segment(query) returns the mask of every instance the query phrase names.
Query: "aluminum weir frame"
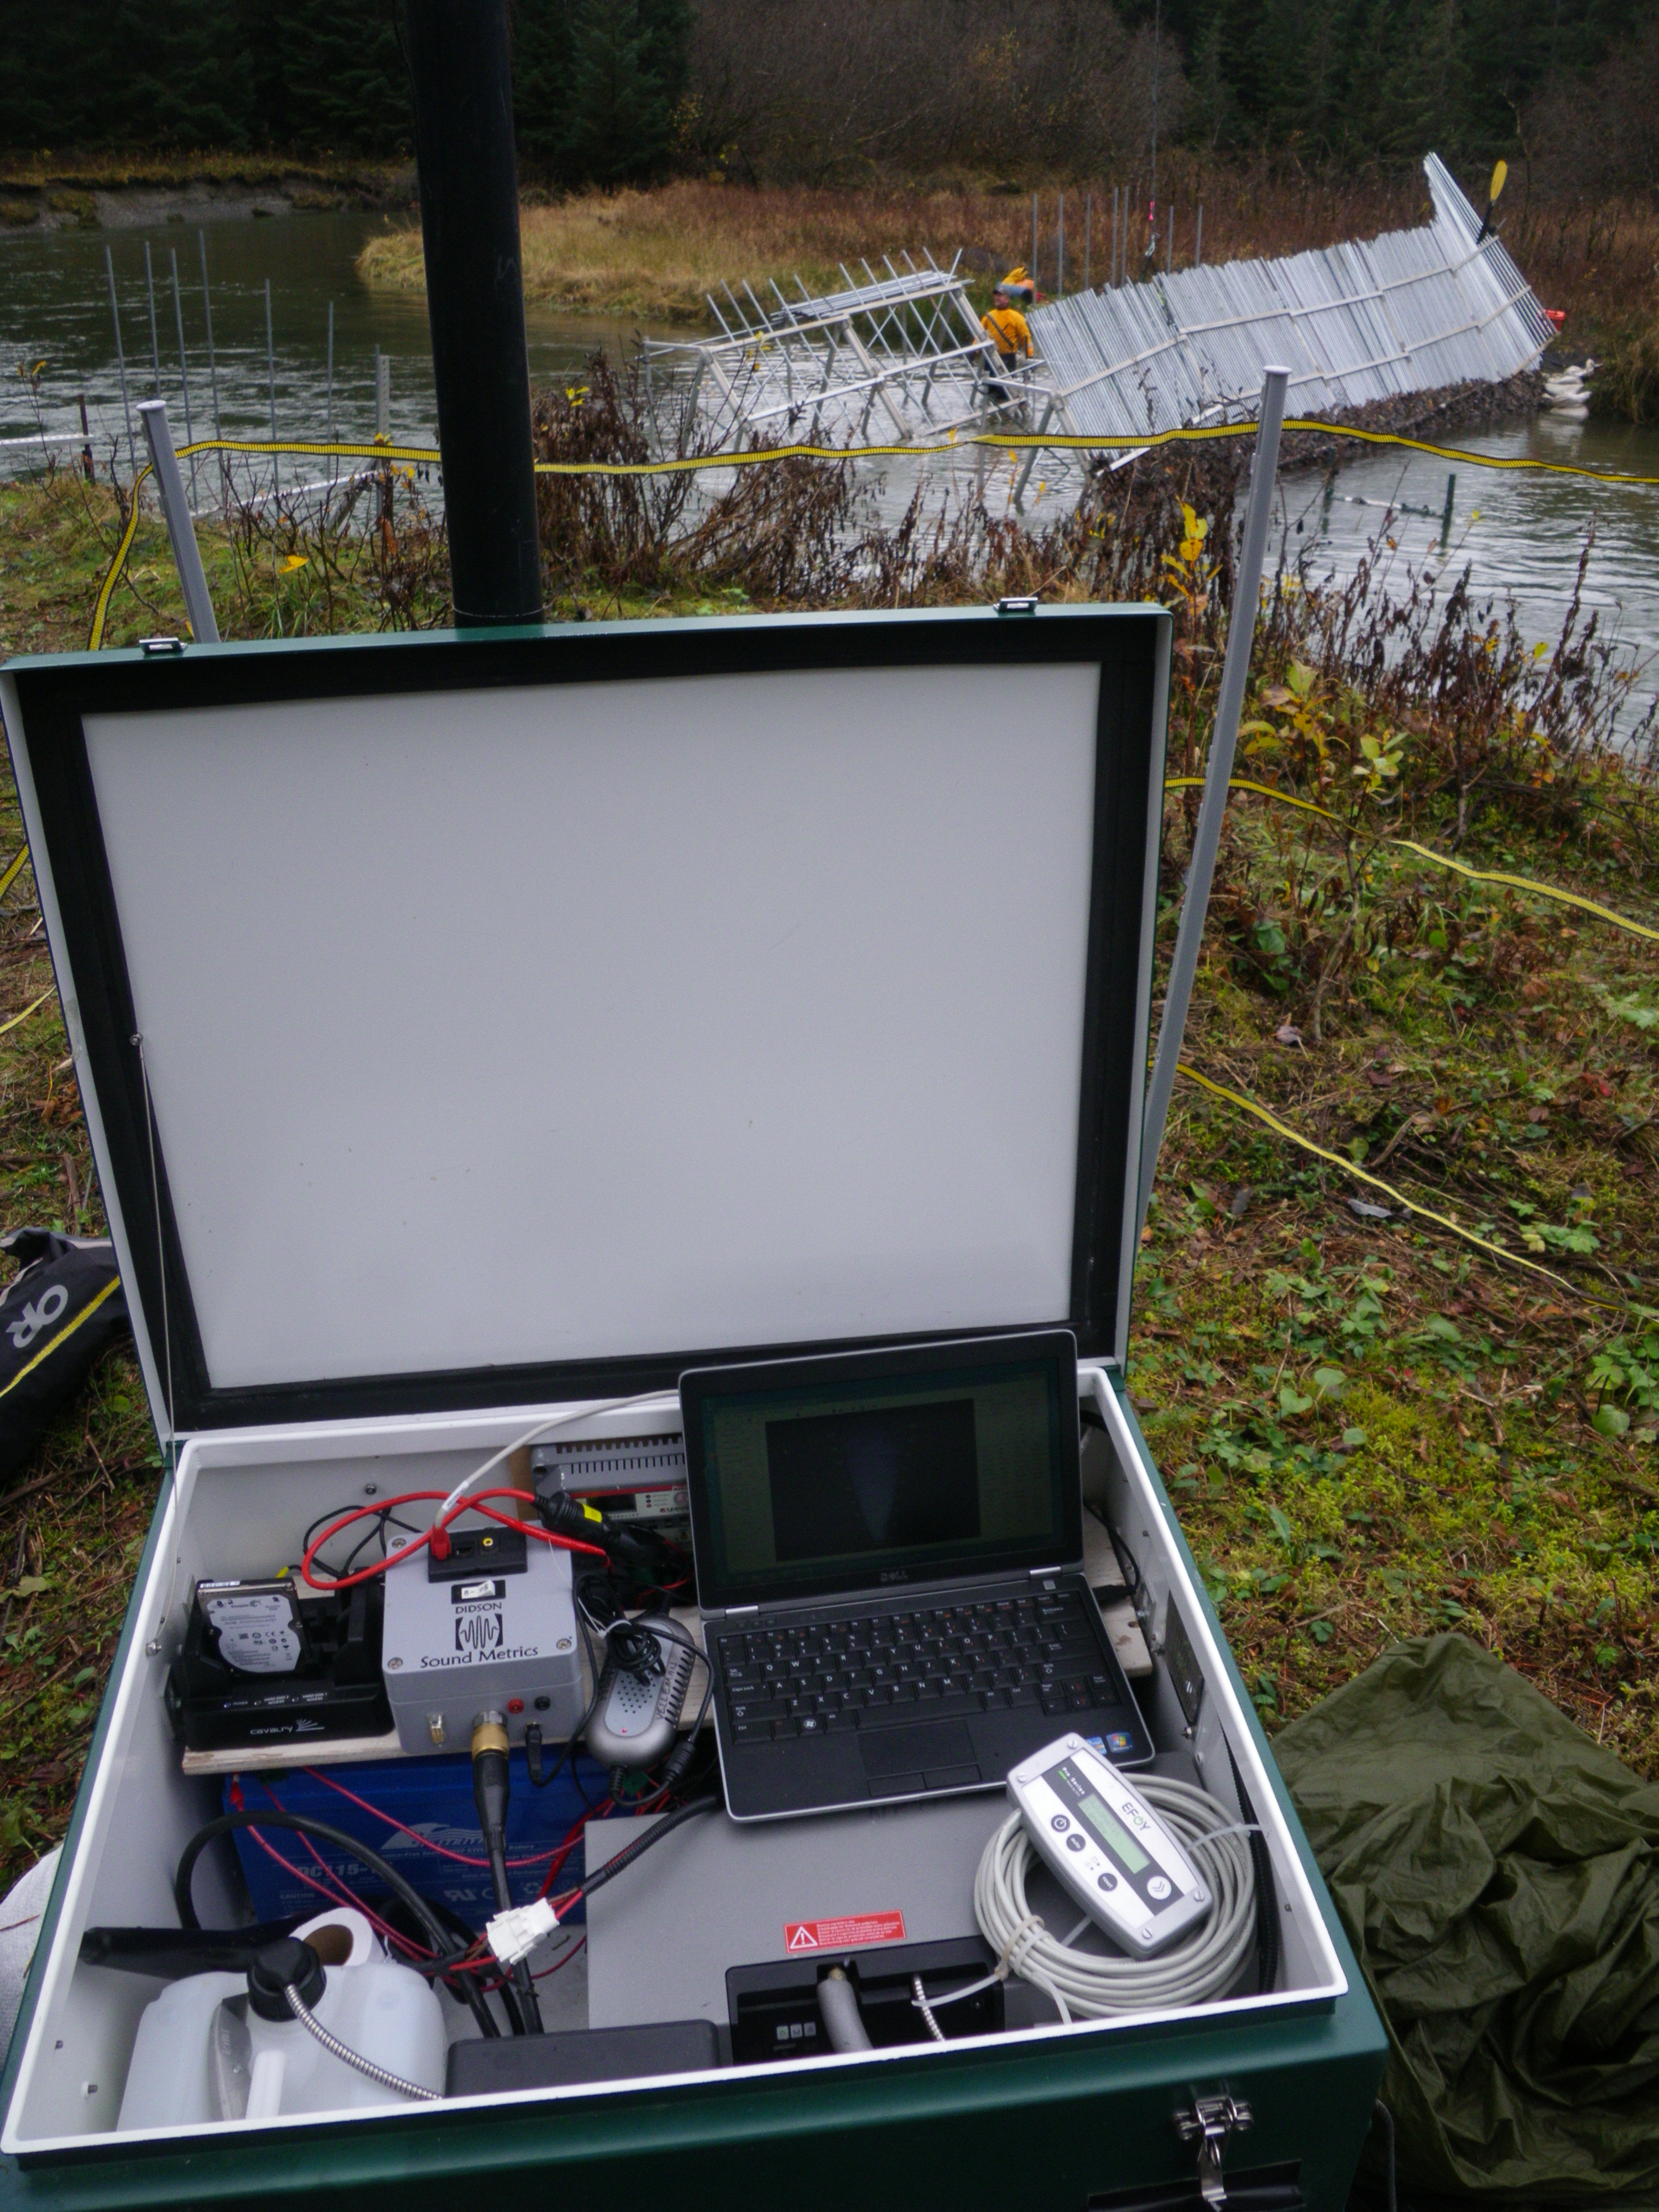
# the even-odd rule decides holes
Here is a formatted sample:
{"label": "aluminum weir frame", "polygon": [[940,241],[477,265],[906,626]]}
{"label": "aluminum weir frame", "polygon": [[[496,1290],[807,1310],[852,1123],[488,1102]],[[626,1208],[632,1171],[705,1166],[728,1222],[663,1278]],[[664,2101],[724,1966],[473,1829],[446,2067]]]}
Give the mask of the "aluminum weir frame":
{"label": "aluminum weir frame", "polygon": [[1480,219],[1436,155],[1424,161],[1435,216],[1426,226],[1278,259],[1216,264],[1045,303],[1031,313],[1031,326],[1056,425],[1074,435],[1128,436],[1255,415],[1264,361],[1290,363],[1290,410],[1296,414],[1328,414],[1389,397],[1475,382],[1499,382],[1535,362],[1554,336],[1536,298],[1495,234],[1480,240]]}
{"label": "aluminum weir frame", "polygon": [[900,441],[988,425],[995,410],[1028,407],[1048,396],[1048,380],[1033,366],[1017,376],[1006,373],[967,296],[967,277],[957,274],[959,254],[948,269],[901,252],[899,266],[884,254],[884,277],[864,261],[862,283],[842,264],[845,289],[814,297],[796,276],[794,301],[767,279],[776,306],[768,309],[744,282],[742,301],[724,284],[725,305],[705,295],[721,335],[700,341],[642,341],[646,374],[653,387],[657,371],[690,379],[693,398],[726,434],[763,444]]}

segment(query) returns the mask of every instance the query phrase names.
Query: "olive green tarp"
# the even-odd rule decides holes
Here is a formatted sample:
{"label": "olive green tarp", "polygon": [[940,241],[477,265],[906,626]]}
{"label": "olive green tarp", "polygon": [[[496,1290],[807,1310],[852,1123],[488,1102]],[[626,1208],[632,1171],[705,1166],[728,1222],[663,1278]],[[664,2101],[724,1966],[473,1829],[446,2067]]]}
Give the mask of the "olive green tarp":
{"label": "olive green tarp", "polygon": [[[1448,1635],[1401,1643],[1274,1739],[1274,1752],[1392,2043],[1381,2094],[1396,2122],[1401,2198],[1475,2201],[1497,2208],[1659,2203],[1659,1784],[1644,1783],[1592,1741],[1520,1676],[1467,1638]],[[1374,2137],[1365,2171],[1381,2172]]]}

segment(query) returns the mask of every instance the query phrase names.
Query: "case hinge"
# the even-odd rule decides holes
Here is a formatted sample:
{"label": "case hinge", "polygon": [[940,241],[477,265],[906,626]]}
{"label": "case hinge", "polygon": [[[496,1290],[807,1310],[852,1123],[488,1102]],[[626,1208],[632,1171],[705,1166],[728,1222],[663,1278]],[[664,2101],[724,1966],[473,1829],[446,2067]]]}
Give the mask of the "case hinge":
{"label": "case hinge", "polygon": [[1229,2093],[1215,2096],[1196,2098],[1191,2109],[1177,2111],[1172,2118],[1181,2140],[1198,2142],[1197,2168],[1200,2191],[1205,2205],[1217,2212],[1227,2203],[1222,2171],[1223,2159],[1231,2133],[1246,2131],[1254,2124],[1251,2107]]}

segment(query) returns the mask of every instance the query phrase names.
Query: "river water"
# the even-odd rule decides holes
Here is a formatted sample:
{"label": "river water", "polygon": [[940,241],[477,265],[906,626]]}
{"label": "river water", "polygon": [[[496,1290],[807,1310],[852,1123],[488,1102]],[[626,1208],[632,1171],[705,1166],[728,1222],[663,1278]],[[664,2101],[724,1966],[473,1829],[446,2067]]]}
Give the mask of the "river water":
{"label": "river water", "polygon": [[[357,252],[385,218],[350,212],[102,230],[0,234],[0,476],[40,464],[37,431],[74,432],[84,393],[100,464],[127,438],[105,258],[112,258],[130,404],[161,387],[179,444],[189,423],[198,438],[212,430],[216,375],[219,424],[226,434],[270,435],[273,410],[278,435],[315,439],[333,422],[337,436],[366,439],[375,430],[375,349],[390,361],[390,432],[398,441],[435,444],[435,416],[424,303],[420,296],[368,290],[354,275]],[[1586,534],[1595,531],[1583,597],[1640,668],[1623,721],[1632,724],[1654,699],[1659,660],[1659,493],[1526,471],[1475,471],[1397,449],[1362,449],[1342,467],[1328,501],[1319,477],[1285,480],[1280,542],[1307,556],[1310,575],[1347,575],[1378,540],[1398,575],[1407,564],[1446,574],[1468,562],[1480,591],[1514,597],[1528,635],[1540,641],[1558,636]],[[1659,432],[1542,416],[1522,425],[1455,438],[1466,450],[1659,477]],[[527,319],[532,379],[545,382],[576,372],[596,345],[621,355],[635,343],[634,323],[556,315],[532,307]],[[1040,466],[1025,505],[1039,524],[1076,482],[1061,470],[1045,490]],[[909,471],[890,469],[879,506],[884,512],[908,497]],[[1015,479],[1011,468],[988,478],[986,497],[999,510]],[[203,279],[204,243],[210,285],[214,343],[210,373]],[[156,304],[154,347],[143,253],[148,241]],[[1449,473],[1455,473],[1450,532],[1442,530]],[[331,303],[335,324],[331,399],[327,331]],[[960,467],[952,472],[958,494],[972,485]],[[179,312],[187,375],[180,372]]]}

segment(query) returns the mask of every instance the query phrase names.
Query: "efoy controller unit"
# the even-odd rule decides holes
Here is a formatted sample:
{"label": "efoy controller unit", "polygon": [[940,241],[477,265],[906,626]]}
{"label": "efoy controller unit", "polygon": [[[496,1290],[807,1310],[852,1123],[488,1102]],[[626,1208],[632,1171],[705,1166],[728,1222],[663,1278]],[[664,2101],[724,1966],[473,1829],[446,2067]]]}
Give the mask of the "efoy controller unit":
{"label": "efoy controller unit", "polygon": [[387,1696],[403,1751],[413,1753],[465,1751],[479,1714],[489,1710],[501,1715],[512,1744],[523,1744],[526,1725],[536,1725],[548,1741],[566,1741],[581,1721],[584,1702],[569,1554],[503,1527],[452,1531],[450,1556],[439,1562],[426,1550],[400,1564],[394,1547],[386,1583],[382,1665]]}

